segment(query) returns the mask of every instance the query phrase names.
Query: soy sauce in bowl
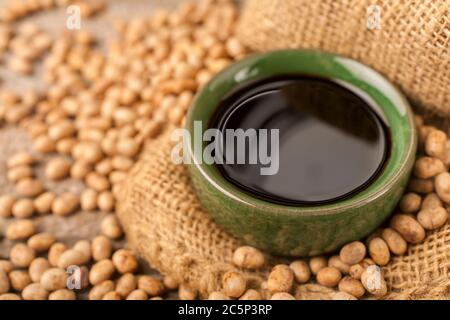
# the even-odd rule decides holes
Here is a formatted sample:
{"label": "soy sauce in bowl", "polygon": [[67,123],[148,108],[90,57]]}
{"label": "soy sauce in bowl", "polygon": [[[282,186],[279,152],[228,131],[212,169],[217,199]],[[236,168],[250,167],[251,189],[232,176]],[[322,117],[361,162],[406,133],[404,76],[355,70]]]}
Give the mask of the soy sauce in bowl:
{"label": "soy sauce in bowl", "polygon": [[[389,155],[390,144],[389,131],[384,121],[372,106],[355,93],[332,80],[301,75],[289,75],[266,79],[240,88],[232,92],[222,100],[210,124],[210,128],[218,129],[223,133],[222,164],[215,164],[225,179],[247,193],[267,201],[287,205],[315,205],[335,202],[353,195],[367,187],[380,174]],[[259,154],[261,129],[266,129],[270,133],[272,129],[278,129],[278,171],[271,175],[261,175],[261,169],[267,165],[259,162],[250,164],[250,155]],[[226,129],[246,131],[253,128],[257,134],[244,136],[246,141],[244,150],[238,148],[235,137],[227,138]],[[244,151],[245,163],[238,163],[237,158]],[[233,160],[226,156],[229,149],[234,150]]]}

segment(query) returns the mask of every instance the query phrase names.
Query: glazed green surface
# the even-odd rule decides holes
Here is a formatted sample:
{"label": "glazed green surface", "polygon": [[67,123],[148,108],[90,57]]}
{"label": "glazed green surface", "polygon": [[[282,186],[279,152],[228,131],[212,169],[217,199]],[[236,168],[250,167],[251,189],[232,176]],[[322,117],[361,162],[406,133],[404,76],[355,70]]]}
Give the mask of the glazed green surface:
{"label": "glazed green surface", "polygon": [[392,86],[372,70],[354,61],[326,53],[308,50],[284,50],[253,56],[232,65],[213,79],[197,97],[188,115],[187,128],[192,136],[191,151],[195,138],[193,127],[194,121],[202,121],[204,131],[208,129],[209,121],[221,99],[231,91],[250,82],[276,75],[301,74],[325,77],[350,85],[365,93],[381,110],[387,121],[391,135],[391,147],[390,156],[382,173],[370,186],[352,197],[332,204],[309,207],[298,207],[279,205],[255,198],[226,181],[214,165],[200,163],[201,154],[190,153],[191,157],[198,163],[189,166],[194,187],[202,203],[213,218],[231,234],[242,239],[251,244],[276,254],[302,256],[332,251],[347,242],[364,237],[373,230],[392,212],[404,189],[413,163],[416,147],[416,136],[410,109],[406,101]]}

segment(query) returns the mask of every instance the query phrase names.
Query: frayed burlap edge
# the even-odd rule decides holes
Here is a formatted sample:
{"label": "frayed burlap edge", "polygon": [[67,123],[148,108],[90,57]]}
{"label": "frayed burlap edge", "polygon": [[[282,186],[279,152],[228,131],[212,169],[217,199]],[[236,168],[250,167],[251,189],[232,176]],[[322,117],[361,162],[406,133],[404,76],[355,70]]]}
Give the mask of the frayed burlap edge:
{"label": "frayed burlap edge", "polygon": [[[172,144],[168,132],[148,145],[141,158],[130,173],[128,181],[125,185],[118,206],[117,212],[126,232],[129,245],[143,258],[162,273],[170,276],[197,289],[204,298],[211,292],[220,289],[222,276],[225,272],[237,269],[230,263],[233,250],[241,245],[241,242],[229,236],[216,225],[202,208],[190,186],[188,174],[183,166],[173,164],[170,158],[170,153]],[[262,270],[258,272],[247,272],[240,270],[245,274],[250,287],[258,288],[268,270]]]}

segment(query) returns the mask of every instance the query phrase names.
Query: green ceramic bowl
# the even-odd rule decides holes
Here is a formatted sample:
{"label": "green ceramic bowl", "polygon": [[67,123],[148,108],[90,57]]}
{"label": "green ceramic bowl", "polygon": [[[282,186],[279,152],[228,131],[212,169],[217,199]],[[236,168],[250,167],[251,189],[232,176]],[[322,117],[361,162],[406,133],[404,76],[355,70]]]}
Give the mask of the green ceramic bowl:
{"label": "green ceramic bowl", "polygon": [[[294,256],[309,256],[334,251],[344,244],[365,237],[375,229],[391,214],[403,192],[413,165],[416,149],[416,132],[411,109],[406,99],[394,86],[378,73],[357,61],[323,52],[307,50],[284,50],[255,55],[233,64],[210,81],[197,96],[189,112],[186,124],[192,138],[187,151],[190,158],[194,164],[188,165],[195,190],[204,207],[218,224],[231,234],[247,243],[277,255]],[[377,108],[387,122],[391,136],[391,146],[390,155],[382,172],[374,182],[365,189],[349,198],[330,204],[306,207],[279,205],[253,197],[225,180],[215,166],[203,163],[193,151],[195,142],[194,121],[202,121],[203,131],[207,129],[211,118],[222,98],[233,89],[246,83],[277,75],[289,74],[315,75],[331,79],[349,88]]]}

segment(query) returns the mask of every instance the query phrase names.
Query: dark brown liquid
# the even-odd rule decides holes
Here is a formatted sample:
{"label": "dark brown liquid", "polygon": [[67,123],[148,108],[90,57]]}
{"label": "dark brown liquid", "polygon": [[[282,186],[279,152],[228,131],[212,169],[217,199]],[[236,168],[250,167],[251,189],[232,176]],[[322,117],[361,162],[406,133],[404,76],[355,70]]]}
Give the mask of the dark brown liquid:
{"label": "dark brown liquid", "polygon": [[[258,164],[216,164],[220,171],[226,179],[248,193],[268,201],[290,205],[309,205],[329,203],[351,196],[369,185],[382,169],[389,152],[389,134],[383,121],[365,101],[349,90],[329,80],[302,76],[287,76],[268,79],[237,90],[223,100],[212,122],[210,127],[219,129],[223,132],[227,129],[279,129],[279,169],[276,175],[261,175],[260,169],[268,165]],[[258,147],[258,143],[248,143],[246,147],[247,154]],[[224,139],[224,150],[230,142]]]}

